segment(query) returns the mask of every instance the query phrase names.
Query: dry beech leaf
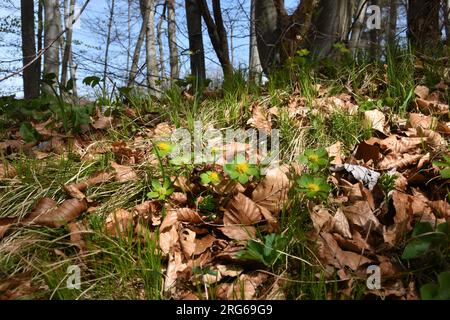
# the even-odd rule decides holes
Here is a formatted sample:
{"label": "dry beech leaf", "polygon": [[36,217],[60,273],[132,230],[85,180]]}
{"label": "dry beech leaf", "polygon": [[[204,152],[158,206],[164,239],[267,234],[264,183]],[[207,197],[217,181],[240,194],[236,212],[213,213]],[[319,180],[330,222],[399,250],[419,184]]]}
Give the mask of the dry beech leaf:
{"label": "dry beech leaf", "polygon": [[106,219],[106,230],[109,235],[116,236],[127,236],[133,227],[133,213],[123,209],[119,209],[114,212],[108,215]]}
{"label": "dry beech leaf", "polygon": [[197,212],[189,208],[178,208],[180,209],[175,209],[177,213],[177,217],[178,221],[182,222],[193,223],[199,223],[203,222],[203,221],[200,216]]}
{"label": "dry beech leaf", "polygon": [[367,201],[357,201],[349,206],[343,207],[342,210],[351,225],[355,225],[361,228],[367,232],[370,230],[375,230],[379,228],[380,224],[378,220],[373,213],[372,209]]}
{"label": "dry beech leaf", "polygon": [[49,209],[55,204],[48,200],[44,202],[39,202],[37,207],[35,209],[23,222],[29,224],[58,228],[71,221],[75,219],[82,213],[87,210],[87,205],[86,201],[81,201],[77,199],[70,199],[63,201],[57,208]]}
{"label": "dry beech leaf", "polygon": [[10,178],[14,178],[17,174],[17,170],[11,165],[10,165],[6,162],[0,162],[0,181],[1,179]]}
{"label": "dry beech leaf", "polygon": [[170,195],[170,199],[177,205],[182,205],[186,203],[187,201],[187,195],[183,193],[179,192],[175,192]]}
{"label": "dry beech leaf", "polygon": [[381,170],[390,170],[395,168],[396,170],[400,170],[412,165],[419,161],[421,159],[422,155],[418,155],[402,154],[403,155],[395,154],[389,154],[378,164],[378,168]]}
{"label": "dry beech leaf", "polygon": [[170,228],[178,222],[178,210],[174,209],[169,209],[171,210],[168,210],[164,219],[160,227],[160,232],[164,232],[166,230]]}
{"label": "dry beech leaf", "polygon": [[252,107],[252,118],[248,120],[247,124],[251,125],[257,129],[263,130],[264,131],[268,134],[270,134],[272,128],[271,124],[270,117],[269,117],[261,111],[261,108],[259,104],[254,104]]}
{"label": "dry beech leaf", "polygon": [[352,232],[351,234],[349,223],[346,216],[341,208],[339,208],[333,218],[333,229],[344,237],[347,238],[352,238]]}
{"label": "dry beech leaf", "polygon": [[429,201],[428,204],[433,210],[436,214],[438,218],[446,218],[450,217],[450,204],[446,201],[441,200],[439,201]]}
{"label": "dry beech leaf", "polygon": [[364,115],[366,123],[368,123],[372,129],[381,132],[385,134],[389,134],[389,129],[386,125],[386,121],[384,113],[378,110],[371,110],[365,112]]}
{"label": "dry beech leaf", "polygon": [[412,151],[417,149],[423,145],[424,139],[419,137],[415,138],[403,137],[397,137],[396,135],[392,135],[392,136],[380,141],[380,146],[385,150],[394,153],[403,153]]}
{"label": "dry beech leaf", "polygon": [[317,233],[324,232],[329,232],[332,230],[334,222],[333,220],[333,216],[330,214],[328,210],[321,205],[317,205],[313,207],[309,204],[309,210],[311,219],[313,223],[314,228]]}
{"label": "dry beech leaf", "polygon": [[123,165],[120,165],[115,162],[111,162],[111,166],[115,169],[116,173],[115,177],[118,182],[123,182],[134,181],[138,179],[138,177],[135,171],[131,167]]}
{"label": "dry beech leaf", "polygon": [[186,258],[186,259],[190,259],[194,254],[196,251],[196,233],[188,228],[185,228],[180,231],[179,237],[182,250]]}
{"label": "dry beech leaf", "polygon": [[97,119],[91,124],[93,128],[100,130],[102,130],[110,128],[114,119],[114,118],[110,116],[106,116],[102,113],[100,109],[97,109]]}
{"label": "dry beech leaf", "polygon": [[430,89],[429,88],[425,86],[420,85],[416,87],[414,92],[416,95],[418,97],[422,99],[427,99],[430,93]]}
{"label": "dry beech leaf", "polygon": [[182,273],[189,267],[183,260],[182,254],[179,249],[169,252],[169,257],[168,264],[164,281],[164,287],[163,287],[165,294],[170,295],[175,293],[176,289],[177,280],[181,279],[180,278],[180,273]]}
{"label": "dry beech leaf", "polygon": [[224,223],[224,227],[219,229],[230,238],[236,240],[248,240],[255,236],[256,230],[252,225],[261,222],[262,216],[260,207],[250,199],[241,193],[238,193],[231,199],[226,208],[223,219]]}
{"label": "dry beech leaf", "polygon": [[424,99],[418,98],[417,97],[416,102],[416,103],[418,107],[423,113],[427,115],[432,114],[446,115],[449,111],[449,106],[446,104],[441,103],[434,101],[428,101]]}
{"label": "dry beech leaf", "polygon": [[343,250],[350,251],[361,254],[364,251],[371,251],[371,247],[361,235],[358,231],[353,231],[352,236],[351,238],[346,238],[339,234],[337,233],[333,235],[335,239]]}
{"label": "dry beech leaf", "polygon": [[322,232],[318,238],[319,248],[319,255],[326,263],[331,265],[338,269],[348,267],[355,271],[360,267],[371,262],[372,261],[365,257],[350,251],[345,251],[340,248],[337,242],[331,234]]}
{"label": "dry beech leaf", "polygon": [[207,234],[207,235],[199,239],[195,239],[195,250],[194,254],[197,255],[201,254],[210,248],[211,248],[214,243],[217,239],[213,236],[209,234]]}
{"label": "dry beech leaf", "polygon": [[179,224],[178,222],[174,225],[170,226],[169,230],[166,227],[165,231],[160,233],[159,238],[159,244],[160,248],[164,255],[167,255],[172,250],[174,246],[178,244],[179,239],[178,228]]}
{"label": "dry beech leaf", "polygon": [[244,274],[239,277],[234,283],[224,283],[220,285],[217,291],[217,295],[220,299],[233,300],[250,300],[254,299],[258,287],[263,284],[266,280],[268,276],[266,274],[259,272],[255,273],[249,274]]}
{"label": "dry beech leaf", "polygon": [[274,214],[278,214],[282,208],[287,199],[288,193],[290,187],[290,183],[288,178],[286,174],[282,168],[277,167],[272,169],[268,170],[265,176],[255,189],[252,194],[252,199],[256,204],[265,208]]}
{"label": "dry beech leaf", "polygon": [[335,165],[341,165],[343,164],[342,155],[342,143],[339,141],[327,148],[326,149],[330,158],[334,158],[333,159],[330,163],[330,164]]}
{"label": "dry beech leaf", "polygon": [[84,241],[83,234],[88,232],[88,228],[81,221],[79,222],[73,222],[68,224],[68,226],[70,234],[70,243],[75,246],[82,252],[86,250],[86,242]]}

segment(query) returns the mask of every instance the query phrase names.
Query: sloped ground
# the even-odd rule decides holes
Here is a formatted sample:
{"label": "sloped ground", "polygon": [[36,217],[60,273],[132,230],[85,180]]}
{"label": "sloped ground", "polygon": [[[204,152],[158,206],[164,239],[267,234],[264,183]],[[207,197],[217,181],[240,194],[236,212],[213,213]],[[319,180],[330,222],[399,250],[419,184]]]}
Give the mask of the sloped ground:
{"label": "sloped ground", "polygon": [[[247,142],[228,144],[214,153],[215,161],[193,165],[180,158],[170,159],[168,152],[175,147],[166,140],[176,127],[164,117],[164,106],[157,112],[143,114],[128,106],[108,116],[99,111],[79,135],[62,134],[58,127],[36,122],[32,124],[41,137],[40,143],[25,143],[18,128],[9,128],[0,145],[2,160],[0,167],[0,299],[40,298],[81,299],[111,298],[152,299],[300,299],[381,298],[414,299],[439,296],[444,289],[431,285],[421,290],[426,283],[436,283],[439,273],[448,270],[450,205],[448,201],[449,137],[448,106],[444,100],[442,86],[434,90],[418,86],[412,112],[401,116],[380,105],[366,111],[348,94],[329,96],[325,89],[312,102],[296,92],[282,95],[276,106],[267,95],[229,107],[228,117],[234,118],[233,127],[253,127],[270,132],[274,127],[281,130],[281,166],[264,170],[263,163],[250,164],[247,158],[255,154]],[[82,283],[80,288],[67,289],[69,265],[80,266]],[[381,286],[366,284],[368,266],[379,266]],[[237,163],[225,164],[224,156],[242,154]],[[216,107],[206,99],[202,110]],[[211,118],[205,110],[197,119]],[[176,126],[190,125],[182,119]]]}

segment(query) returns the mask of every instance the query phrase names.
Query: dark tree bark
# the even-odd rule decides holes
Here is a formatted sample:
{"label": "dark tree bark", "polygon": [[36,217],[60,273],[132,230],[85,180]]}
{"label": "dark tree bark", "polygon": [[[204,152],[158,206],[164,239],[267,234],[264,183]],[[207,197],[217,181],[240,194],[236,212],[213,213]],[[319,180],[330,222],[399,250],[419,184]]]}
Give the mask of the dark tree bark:
{"label": "dark tree bark", "polygon": [[35,38],[34,15],[34,0],[21,0],[21,23],[22,43],[23,65],[25,68],[23,72],[24,99],[32,99],[39,96],[39,78],[38,65],[37,61],[28,66],[27,66],[36,56]]}
{"label": "dark tree bark", "polygon": [[230,77],[233,72],[233,68],[230,61],[227,33],[224,26],[221,10],[220,0],[212,0],[212,3],[214,19],[212,17],[206,1],[207,0],[197,0],[198,7],[207,27],[209,36],[214,49],[223,70],[224,78]]}
{"label": "dark tree bark", "polygon": [[420,52],[427,48],[434,47],[440,42],[439,14],[440,8],[440,0],[410,0],[408,8],[408,34],[412,47]]}
{"label": "dark tree bark", "polygon": [[191,70],[191,74],[196,77],[199,84],[202,84],[206,78],[204,49],[203,40],[202,30],[201,15],[199,9],[195,0],[185,0],[185,7],[189,41],[190,61]]}
{"label": "dark tree bark", "polygon": [[167,0],[167,20],[168,36],[169,46],[170,68],[170,75],[171,81],[179,78],[179,70],[178,53],[178,49],[176,41],[176,28],[175,13],[174,0]]}
{"label": "dark tree bark", "polygon": [[349,22],[351,19],[351,13],[350,8],[348,5],[348,0],[321,0],[318,7],[318,12],[315,16],[311,28],[308,41],[310,50],[315,57],[320,58],[328,56],[332,50],[335,43],[345,40],[348,33]]}
{"label": "dark tree bark", "polygon": [[258,0],[255,4],[255,22],[257,37],[258,50],[262,66],[265,73],[268,74],[273,67],[277,67],[285,63],[288,58],[293,56],[299,48],[303,46],[311,25],[312,18],[319,1],[317,0],[302,0],[293,14],[289,16],[285,9],[283,0]]}

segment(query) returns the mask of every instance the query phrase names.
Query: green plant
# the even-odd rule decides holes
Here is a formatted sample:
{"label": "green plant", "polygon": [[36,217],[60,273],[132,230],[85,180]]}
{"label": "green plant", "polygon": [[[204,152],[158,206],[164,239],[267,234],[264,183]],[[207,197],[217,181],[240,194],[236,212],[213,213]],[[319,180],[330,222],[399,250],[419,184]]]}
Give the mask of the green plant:
{"label": "green plant", "polygon": [[281,235],[273,234],[265,235],[264,241],[250,240],[247,242],[247,246],[245,250],[240,251],[237,255],[238,259],[247,260],[251,260],[256,261],[265,265],[270,266],[274,265],[280,256],[280,251],[284,250],[287,244],[287,238]]}
{"label": "green plant", "polygon": [[202,184],[206,185],[211,184],[216,185],[214,184],[218,184],[221,180],[221,178],[220,174],[214,171],[208,171],[206,172],[201,174],[200,176]]}
{"label": "green plant", "polygon": [[173,151],[174,146],[170,143],[165,141],[158,141],[160,142],[156,142],[154,146],[155,146],[154,150],[158,155],[160,157],[164,157],[166,156]]}
{"label": "green plant", "polygon": [[151,190],[148,194],[147,192],[147,197],[153,199],[164,200],[174,192],[174,188],[171,188],[171,184],[169,180],[165,179],[162,185],[161,184],[158,180],[154,179],[153,178],[151,182],[152,188],[152,192]]}
{"label": "green plant", "polygon": [[408,260],[421,257],[433,251],[442,252],[448,252],[450,243],[450,226],[448,222],[440,224],[434,229],[430,223],[426,222],[420,222],[415,225],[412,234],[412,238],[406,246],[403,252],[402,257],[403,259]]}
{"label": "green plant", "polygon": [[440,174],[443,179],[450,179],[450,156],[444,155],[443,158],[443,160],[433,162],[433,165],[440,168]]}
{"label": "green plant", "polygon": [[331,189],[330,185],[327,182],[325,178],[312,176],[308,174],[303,174],[297,181],[297,190],[301,193],[305,193],[308,198],[313,199],[326,199]]}
{"label": "green plant", "polygon": [[420,288],[420,292],[422,300],[450,300],[450,272],[441,272],[438,277],[438,284],[430,283],[424,285]]}
{"label": "green plant", "polygon": [[316,150],[308,149],[304,151],[304,154],[299,157],[299,161],[307,166],[311,171],[316,172],[317,172],[327,167],[329,163],[328,153],[327,152],[324,148],[321,148]]}
{"label": "green plant", "polygon": [[238,156],[233,163],[229,164],[225,164],[224,167],[225,172],[229,175],[231,179],[237,180],[242,184],[246,184],[249,180],[250,177],[259,177],[260,172],[257,166],[252,164],[248,163],[243,156]]}
{"label": "green plant", "polygon": [[41,136],[37,131],[30,123],[26,122],[27,123],[22,123],[20,127],[19,132],[22,137],[27,143],[31,142],[35,142],[39,141],[42,137]]}

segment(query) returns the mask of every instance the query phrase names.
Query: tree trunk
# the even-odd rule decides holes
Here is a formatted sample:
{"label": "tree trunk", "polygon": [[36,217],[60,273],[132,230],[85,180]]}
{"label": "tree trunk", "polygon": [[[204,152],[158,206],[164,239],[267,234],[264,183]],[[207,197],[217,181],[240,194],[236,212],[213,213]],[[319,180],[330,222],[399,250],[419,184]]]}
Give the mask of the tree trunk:
{"label": "tree trunk", "polygon": [[208,33],[215,52],[221,65],[223,73],[225,79],[231,77],[233,70],[230,60],[228,42],[227,34],[224,25],[221,10],[220,0],[212,0],[212,3],[214,19],[212,17],[209,9],[206,0],[197,0],[198,7],[207,27]]}
{"label": "tree trunk", "polygon": [[132,86],[134,84],[137,74],[140,55],[143,43],[144,43],[146,32],[148,17],[148,11],[145,10],[145,5],[144,0],[140,0],[140,7],[142,19],[143,19],[139,35],[136,43],[132,61],[129,77],[128,82],[128,86]]}
{"label": "tree trunk", "polygon": [[[38,1],[38,22],[37,43],[37,52],[38,54],[42,52],[43,47],[44,31],[44,22],[43,13],[44,15],[43,1]],[[39,84],[40,86],[40,82],[42,73],[42,55],[38,57],[37,64],[37,68],[38,74]]]}
{"label": "tree trunk", "polygon": [[440,0],[410,0],[408,8],[408,36],[411,42],[412,47],[420,52],[428,48],[434,48],[440,41],[439,15],[440,7]]}
{"label": "tree trunk", "polygon": [[132,0],[128,0],[127,15],[128,13],[127,24],[128,37],[127,54],[127,65],[126,67],[127,73],[130,69],[131,49],[132,44],[131,39],[131,22],[132,4]]}
{"label": "tree trunk", "polygon": [[389,48],[394,48],[396,44],[397,26],[397,16],[398,12],[397,7],[397,0],[390,0],[390,4],[389,23],[388,40],[388,44]]}
{"label": "tree trunk", "polygon": [[155,0],[146,0],[145,2],[146,4],[145,9],[148,13],[148,17],[146,29],[146,55],[147,77],[147,82],[150,94],[156,94],[156,83],[158,71],[157,66],[157,62],[155,40],[155,26],[154,22],[155,14]]}
{"label": "tree trunk", "polygon": [[[373,30],[370,30],[370,47],[369,54],[371,63],[372,62],[378,61],[380,54],[380,34],[379,30],[375,29],[371,29]],[[379,6],[379,1],[377,0],[371,0],[371,5]]]}
{"label": "tree trunk", "polygon": [[200,86],[203,84],[206,78],[205,59],[205,55],[204,50],[202,29],[201,16],[198,6],[195,0],[185,0],[185,5],[187,25],[188,30],[189,46],[190,60],[191,72],[192,76],[196,77],[196,82],[195,86],[199,85]]}
{"label": "tree trunk", "polygon": [[353,25],[351,36],[350,40],[349,47],[353,54],[354,55],[355,55],[359,46],[361,38],[361,36],[364,26],[364,19],[366,15],[367,9],[369,2],[369,0],[359,0],[358,6],[357,7],[355,21]]}
{"label": "tree trunk", "polygon": [[178,51],[176,35],[176,26],[175,15],[174,0],[167,0],[167,17],[168,39],[169,44],[170,66],[170,75],[171,81],[179,78],[179,72]]}
{"label": "tree trunk", "polygon": [[64,21],[66,30],[66,38],[63,57],[62,62],[62,67],[61,84],[66,85],[67,81],[68,67],[72,65],[68,63],[72,62],[72,44],[73,28],[73,24],[75,5],[76,0],[64,0]]}
{"label": "tree trunk", "polygon": [[106,43],[105,53],[104,62],[103,83],[103,90],[106,90],[106,83],[108,67],[109,49],[111,42],[111,37],[113,20],[114,18],[115,0],[112,0],[110,10],[108,24],[107,36]]}
{"label": "tree trunk", "polygon": [[162,27],[165,15],[166,15],[166,3],[164,3],[164,7],[157,24],[157,38],[159,53],[159,65],[160,79],[163,80],[165,79],[166,75],[164,57],[164,48],[162,39],[163,31]]}
{"label": "tree trunk", "polygon": [[250,9],[250,34],[249,57],[249,81],[253,83],[259,79],[261,72],[262,74],[262,69],[257,48],[257,38],[255,24],[255,2],[258,0],[251,0]]}
{"label": "tree trunk", "polygon": [[35,37],[34,14],[34,0],[21,0],[21,22],[22,44],[23,65],[25,68],[23,72],[23,77],[24,99],[31,99],[39,97],[39,81],[38,64],[35,60],[31,65],[27,66],[36,56]]}
{"label": "tree trunk", "polygon": [[[59,10],[59,5],[58,0],[44,0],[44,46],[45,48],[49,47],[44,55],[44,74],[55,74],[57,78],[59,75],[59,43],[56,41],[57,39],[59,28],[58,24]],[[50,46],[51,42],[53,44]]]}
{"label": "tree trunk", "polygon": [[293,56],[303,45],[311,25],[312,18],[319,1],[317,0],[302,0],[292,15],[288,15],[285,9],[283,0],[257,0],[255,4],[255,22],[257,37],[258,50],[261,61],[262,68],[266,74],[270,73],[271,69],[278,66],[283,65],[288,58]]}
{"label": "tree trunk", "polygon": [[312,26],[309,38],[309,48],[313,55],[319,59],[328,56],[332,50],[335,43],[345,40],[348,30],[347,30],[351,16],[348,4],[348,0],[321,0],[318,8],[319,12],[315,17]]}

